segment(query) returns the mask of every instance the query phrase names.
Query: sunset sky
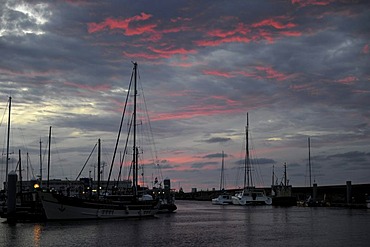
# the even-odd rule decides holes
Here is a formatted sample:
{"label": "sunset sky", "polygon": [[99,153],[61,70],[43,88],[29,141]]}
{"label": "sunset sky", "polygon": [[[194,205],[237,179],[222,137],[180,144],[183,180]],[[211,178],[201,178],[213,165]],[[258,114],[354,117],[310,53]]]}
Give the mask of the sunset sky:
{"label": "sunset sky", "polygon": [[[225,154],[226,188],[237,188],[243,185],[242,161],[244,157],[246,117],[249,113],[250,146],[256,187],[271,186],[273,165],[279,182],[286,162],[290,183],[294,186],[308,186],[308,136],[311,141],[312,180],[321,185],[345,184],[348,179],[354,184],[370,183],[370,0],[250,0],[159,1],[43,0],[0,0],[0,92],[1,182],[5,180],[6,134],[8,118],[8,98],[12,96],[11,131],[9,171],[15,169],[18,161],[18,150],[22,150],[22,165],[25,169],[27,151],[34,176],[39,176],[39,147],[41,138],[44,167],[47,161],[48,126],[52,126],[52,149],[50,178],[72,180],[76,178],[98,139],[102,139],[102,160],[110,165],[134,60],[139,65],[140,97],[144,95],[155,145],[151,155],[144,157],[145,184],[150,184],[160,168],[163,176],[171,179],[173,188],[208,190],[219,188],[222,150]],[[88,177],[96,161],[95,154],[86,166],[82,176]],[[127,131],[128,122],[124,122],[123,132]],[[43,168],[43,178],[48,172]],[[109,173],[106,165],[104,175]],[[122,143],[126,139],[122,132]]]}

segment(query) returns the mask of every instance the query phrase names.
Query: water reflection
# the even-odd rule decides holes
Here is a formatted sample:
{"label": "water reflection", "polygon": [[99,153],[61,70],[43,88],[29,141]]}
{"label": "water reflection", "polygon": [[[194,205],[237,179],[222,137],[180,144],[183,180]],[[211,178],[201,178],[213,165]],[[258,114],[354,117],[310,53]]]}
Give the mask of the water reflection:
{"label": "water reflection", "polygon": [[40,244],[41,240],[41,236],[43,228],[43,226],[39,224],[35,224],[33,228],[33,238],[34,246],[37,247],[41,246]]}

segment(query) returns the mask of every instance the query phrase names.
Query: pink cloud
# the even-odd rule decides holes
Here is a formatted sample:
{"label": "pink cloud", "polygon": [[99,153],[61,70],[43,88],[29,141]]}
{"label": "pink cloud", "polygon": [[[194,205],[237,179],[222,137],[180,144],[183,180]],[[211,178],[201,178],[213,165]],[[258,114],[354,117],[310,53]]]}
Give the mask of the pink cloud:
{"label": "pink cloud", "polygon": [[265,19],[267,20],[263,20],[257,23],[255,23],[251,25],[253,28],[265,26],[271,26],[277,29],[281,29],[292,28],[298,25],[295,24],[290,22],[286,24],[284,24],[276,20],[272,19]]}
{"label": "pink cloud", "polygon": [[235,77],[229,73],[220,71],[210,70],[203,70],[203,74],[209,75],[213,75],[223,77],[230,78]]}
{"label": "pink cloud", "polygon": [[196,50],[187,50],[183,48],[173,49],[162,49],[164,50],[153,48],[154,47],[149,47],[149,51],[150,50],[158,54],[165,56],[170,56],[180,54],[192,54],[196,53]]}
{"label": "pink cloud", "polygon": [[348,85],[354,84],[354,82],[358,80],[358,78],[354,76],[349,76],[344,78],[343,78],[336,81],[337,82],[341,84]]}
{"label": "pink cloud", "polygon": [[365,54],[369,54],[369,45],[367,44],[365,45],[364,46],[362,50],[362,53]]}
{"label": "pink cloud", "polygon": [[[244,112],[245,109],[241,106],[242,103],[232,100],[231,100],[224,96],[212,96],[207,98],[202,98],[201,102],[198,101],[192,105],[190,105],[185,108],[179,109],[175,112],[167,113],[153,113],[151,119],[152,121],[175,120],[186,119],[190,119],[196,117],[203,116],[224,115],[236,113]],[[172,93],[171,96],[180,97],[184,97],[192,92],[186,91],[187,92],[181,91],[183,92]],[[215,104],[215,100],[222,102],[219,104]]]}
{"label": "pink cloud", "polygon": [[152,17],[152,15],[144,13],[140,13],[142,14],[138,15],[122,20],[110,18],[108,18],[104,21],[100,23],[88,23],[88,32],[91,33],[98,32],[103,30],[107,28],[110,29],[122,29],[129,35],[140,34],[146,31],[152,31],[155,26],[155,24],[147,25],[142,27],[138,27],[135,29],[129,27],[130,22],[135,22],[147,20]]}
{"label": "pink cloud", "polygon": [[236,27],[233,29],[225,31],[221,29],[215,29],[207,32],[208,35],[210,36],[224,38],[238,34],[245,35],[250,32],[250,29],[246,27],[243,23],[238,23]]}
{"label": "pink cloud", "polygon": [[293,37],[297,37],[302,36],[302,32],[296,31],[282,31],[279,33],[285,36]]}
{"label": "pink cloud", "polygon": [[129,36],[138,35],[145,33],[154,32],[154,28],[158,27],[157,26],[156,24],[147,24],[149,25],[138,26],[133,28],[129,28],[129,27],[126,29],[125,34]]}
{"label": "pink cloud", "polygon": [[194,43],[199,46],[217,46],[224,43],[248,43],[252,40],[246,37],[240,37],[236,36],[238,37],[231,37],[222,39],[214,40],[203,40],[195,41]]}
{"label": "pink cloud", "polygon": [[295,77],[297,75],[295,74],[286,74],[278,71],[269,66],[253,66],[248,69],[248,71],[233,71],[225,72],[227,71],[207,70],[203,70],[203,74],[207,75],[218,76],[228,78],[232,78],[238,75],[249,77],[261,80],[264,79],[273,79],[279,81],[283,81],[288,80]]}
{"label": "pink cloud", "polygon": [[177,17],[178,18],[173,18],[169,20],[174,23],[184,21],[191,21],[192,19],[191,18]]}
{"label": "pink cloud", "polygon": [[265,73],[264,75],[261,75],[262,77],[270,79],[275,79],[279,81],[281,81],[285,80],[291,76],[287,75],[284,75],[286,74],[277,71],[270,67],[259,66],[255,66],[255,68],[257,71],[261,71]]}
{"label": "pink cloud", "polygon": [[289,87],[289,88],[294,91],[302,91],[307,93],[311,95],[317,95],[319,94],[319,90],[310,84],[304,84],[294,85],[294,84]]}

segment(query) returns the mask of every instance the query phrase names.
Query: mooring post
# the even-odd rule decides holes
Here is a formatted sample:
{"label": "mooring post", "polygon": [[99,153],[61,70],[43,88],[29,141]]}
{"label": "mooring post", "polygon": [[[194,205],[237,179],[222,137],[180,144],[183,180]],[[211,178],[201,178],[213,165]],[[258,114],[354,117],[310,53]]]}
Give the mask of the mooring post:
{"label": "mooring post", "polygon": [[317,183],[314,183],[313,186],[313,199],[312,197],[313,203],[316,203],[317,199]]}
{"label": "mooring post", "polygon": [[346,201],[347,203],[348,204],[352,203],[352,196],[351,185],[351,181],[347,181],[346,184],[346,188],[347,194],[346,192],[347,197],[346,199],[348,200]]}
{"label": "mooring post", "polygon": [[8,176],[8,180],[7,199],[7,219],[11,221],[12,220],[15,218],[16,210],[16,192],[17,178],[17,174],[15,171],[11,171],[7,176]]}

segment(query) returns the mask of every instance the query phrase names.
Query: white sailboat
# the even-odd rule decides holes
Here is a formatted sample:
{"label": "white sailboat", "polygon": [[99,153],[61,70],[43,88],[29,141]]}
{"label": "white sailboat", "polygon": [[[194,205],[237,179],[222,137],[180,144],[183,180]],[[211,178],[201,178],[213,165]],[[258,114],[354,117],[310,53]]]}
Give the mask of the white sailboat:
{"label": "white sailboat", "polygon": [[[134,107],[131,122],[133,129],[133,156],[132,160],[133,170],[133,185],[131,194],[116,194],[108,195],[108,193],[100,193],[100,172],[98,172],[98,180],[97,195],[93,196],[67,196],[56,192],[48,191],[40,192],[40,196],[46,216],[47,220],[66,220],[89,219],[103,219],[122,218],[143,217],[154,216],[158,211],[159,205],[159,201],[154,199],[149,195],[139,195],[138,190],[138,161],[139,151],[136,145],[136,108],[137,86],[137,64],[135,62],[131,78],[134,78]],[[98,171],[100,171],[100,141],[99,139],[98,164]],[[127,96],[126,103],[130,93],[132,79],[131,79]],[[115,150],[116,152],[119,137],[118,136]],[[114,153],[112,163],[114,162],[115,152]]]}
{"label": "white sailboat", "polygon": [[271,205],[272,201],[271,197],[266,196],[264,189],[256,189],[253,184],[253,180],[252,178],[250,158],[248,137],[249,123],[248,113],[247,113],[246,140],[246,148],[244,164],[244,189],[236,193],[232,198],[232,203],[235,205]]}
{"label": "white sailboat", "polygon": [[224,192],[223,193],[218,196],[217,198],[213,198],[212,200],[212,204],[217,205],[225,205],[232,204],[232,196],[229,194],[225,193],[224,191],[225,187],[224,167],[224,151],[222,151],[222,163],[221,170],[220,187],[220,191]]}

